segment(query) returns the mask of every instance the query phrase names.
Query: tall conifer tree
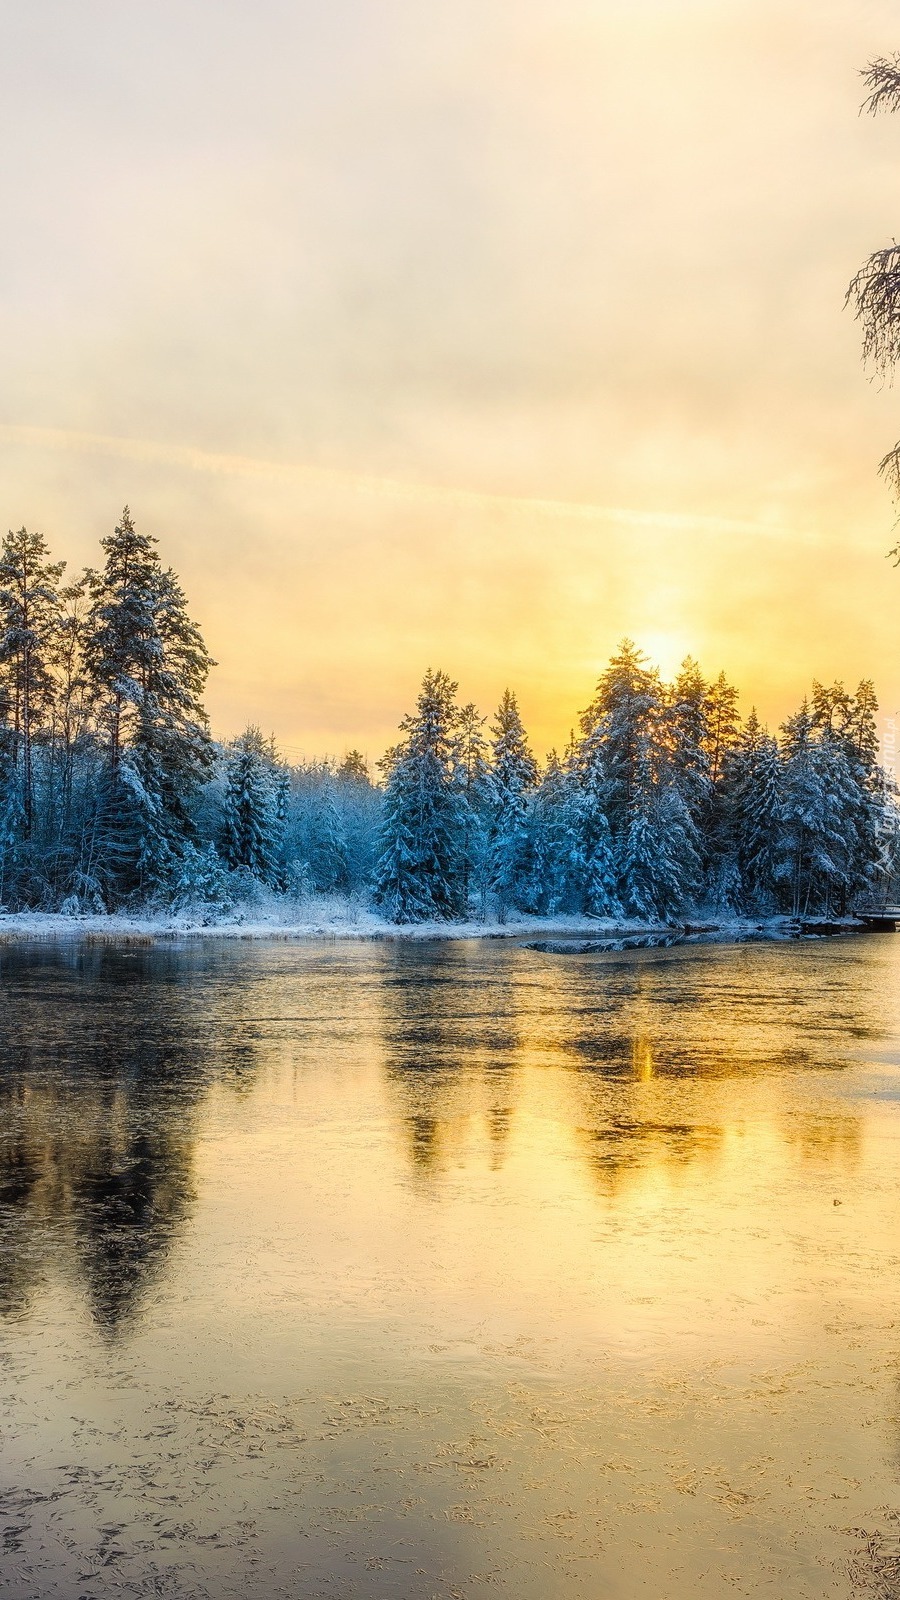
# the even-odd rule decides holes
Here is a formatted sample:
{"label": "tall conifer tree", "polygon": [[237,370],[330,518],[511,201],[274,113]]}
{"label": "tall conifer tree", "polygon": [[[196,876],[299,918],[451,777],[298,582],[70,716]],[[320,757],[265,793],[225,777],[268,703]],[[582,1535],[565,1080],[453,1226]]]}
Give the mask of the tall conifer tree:
{"label": "tall conifer tree", "polygon": [[515,694],[507,688],[504,692],[491,729],[489,786],[490,790],[489,852],[489,881],[498,901],[501,916],[516,899],[526,839],[526,814],[528,798],[537,781],[538,768],[529,744]]}
{"label": "tall conifer tree", "polygon": [[52,667],[55,637],[60,615],[60,585],[65,563],[50,563],[44,538],[23,528],[5,537],[0,554],[0,673],[4,683],[12,771],[18,777],[23,836],[29,840],[33,834],[35,805],[33,752],[35,736],[50,720],[55,694]]}
{"label": "tall conifer tree", "polygon": [[242,869],[262,883],[276,888],[280,877],[280,852],[284,829],[283,812],[280,803],[281,787],[270,744],[264,739],[258,727],[251,726],[233,743],[228,756],[221,848],[225,863],[234,870]]}
{"label": "tall conifer tree", "polygon": [[113,534],[101,541],[106,559],[102,571],[88,573],[91,602],[85,641],[85,657],[95,697],[97,725],[105,758],[105,779],[99,815],[100,858],[104,877],[123,888],[152,887],[165,881],[181,842],[191,831],[190,807],[194,794],[212,767],[212,749],[201,696],[212,663],[198,628],[188,616],[185,597],[174,573],[161,567],[153,537],[137,532],[127,506]]}
{"label": "tall conifer tree", "polygon": [[458,712],[455,700],[457,685],[443,672],[427,671],[414,711],[401,724],[402,742],[385,758],[387,780],[379,856],[375,871],[374,900],[397,923],[453,918],[464,914],[464,839],[467,808],[460,769],[458,739]]}

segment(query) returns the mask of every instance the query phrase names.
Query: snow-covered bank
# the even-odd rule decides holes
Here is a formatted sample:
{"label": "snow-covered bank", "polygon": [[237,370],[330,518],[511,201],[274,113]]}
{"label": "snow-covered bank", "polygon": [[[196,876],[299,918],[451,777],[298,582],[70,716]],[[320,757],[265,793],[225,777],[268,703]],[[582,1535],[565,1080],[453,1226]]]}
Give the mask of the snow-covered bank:
{"label": "snow-covered bank", "polygon": [[322,898],[299,904],[284,902],[267,908],[249,907],[219,914],[208,911],[153,912],[121,914],[0,913],[0,945],[34,942],[78,941],[109,944],[139,944],[202,939],[305,941],[318,940],[430,940],[505,939],[545,941],[544,949],[595,947],[646,943],[721,942],[807,937],[862,931],[862,925],[850,918],[840,921],[817,919],[797,923],[786,917],[760,919],[714,917],[663,924],[630,920],[511,916],[502,922],[491,919],[397,925],[345,900]]}

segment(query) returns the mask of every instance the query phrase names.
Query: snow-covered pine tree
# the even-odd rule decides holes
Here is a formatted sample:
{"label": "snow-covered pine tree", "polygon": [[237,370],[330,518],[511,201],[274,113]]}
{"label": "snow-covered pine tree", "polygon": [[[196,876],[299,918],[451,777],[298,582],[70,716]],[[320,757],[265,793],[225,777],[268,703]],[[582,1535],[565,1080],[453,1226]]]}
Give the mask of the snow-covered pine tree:
{"label": "snow-covered pine tree", "polygon": [[689,655],[682,664],[678,674],[667,693],[662,719],[664,745],[667,758],[667,781],[676,787],[699,829],[706,817],[712,790],[710,762],[711,729],[709,688],[696,661]]}
{"label": "snow-covered pine tree", "polygon": [[488,869],[490,887],[496,897],[501,920],[505,916],[507,909],[518,902],[526,839],[526,813],[529,795],[537,782],[538,768],[529,744],[515,694],[507,688],[504,692],[491,729],[489,782]]}
{"label": "snow-covered pine tree", "polygon": [[741,724],[741,718],[738,710],[739,692],[728,680],[723,670],[709,687],[707,699],[707,755],[710,780],[715,787],[720,781],[728,754],[736,745]]}
{"label": "snow-covered pine tree", "polygon": [[827,688],[816,682],[813,687],[812,716],[823,751],[833,845],[840,882],[828,886],[837,894],[837,910],[846,911],[851,895],[865,891],[880,857],[879,837],[883,827],[885,790],[884,775],[878,766],[877,700],[871,680],[862,681],[855,696],[848,693],[840,681]]}
{"label": "snow-covered pine tree", "polygon": [[657,758],[655,770],[656,794],[651,812],[667,816],[674,834],[661,851],[660,866],[664,881],[678,884],[678,895],[666,888],[661,879],[660,897],[671,910],[699,897],[707,865],[706,849],[714,790],[710,767],[711,724],[709,687],[696,661],[689,655],[684,661],[675,680],[666,693],[661,722],[661,755]]}
{"label": "snow-covered pine tree", "polygon": [[610,826],[600,803],[589,787],[582,787],[577,795],[575,815],[583,907],[587,915],[594,917],[615,917],[621,915],[619,852],[614,845]]}
{"label": "snow-covered pine tree", "polygon": [[872,680],[862,680],[858,686],[841,733],[861,797],[860,857],[856,864],[852,894],[859,893],[872,874],[881,877],[889,870],[887,863],[896,858],[897,820],[897,785],[879,764],[880,743],[876,718],[878,702]]}
{"label": "snow-covered pine tree", "polygon": [[662,688],[657,671],[649,666],[644,655],[630,639],[625,639],[598,682],[594,698],[580,717],[581,738],[577,746],[577,765],[586,783],[588,771],[596,794],[600,797],[614,840],[618,843],[627,834],[634,800],[648,765],[654,766],[661,743]]}
{"label": "snow-covered pine tree", "polygon": [[814,679],[809,704],[812,725],[825,739],[837,739],[841,736],[848,723],[851,714],[852,698],[847,692],[842,682],[836,681],[830,686],[824,685]]}
{"label": "snow-covered pine tree", "polygon": [[158,887],[171,874],[182,840],[191,834],[190,802],[212,767],[213,757],[206,716],[201,697],[212,662],[198,628],[188,616],[185,596],[174,573],[161,567],[154,538],[137,532],[127,507],[113,534],[101,542],[106,557],[103,570],[87,574],[91,601],[84,646],[105,767],[98,817],[98,869],[114,892]]}
{"label": "snow-covered pine tree", "polygon": [[49,562],[47,544],[41,535],[22,528],[5,536],[0,551],[0,675],[7,709],[11,762],[18,781],[22,834],[27,841],[32,837],[35,821],[34,741],[40,730],[48,724],[56,694],[52,668],[55,638],[60,616],[60,585],[65,563]]}
{"label": "snow-covered pine tree", "polygon": [[137,533],[127,505],[113,533],[100,542],[106,558],[102,571],[88,570],[87,579],[91,601],[85,643],[85,655],[94,695],[95,716],[99,737],[113,783],[117,779],[122,753],[133,737],[144,693],[160,653],[155,614],[156,589],[161,570],[154,537]]}
{"label": "snow-covered pine tree", "polygon": [[271,742],[264,739],[258,727],[250,725],[229,749],[226,764],[227,781],[225,790],[220,848],[224,861],[233,870],[244,870],[260,883],[277,888],[281,873],[281,851],[283,824],[279,814],[279,774],[273,755]]}
{"label": "snow-covered pine tree", "polygon": [[448,920],[464,914],[464,840],[467,810],[460,769],[457,737],[458,715],[455,699],[457,685],[443,672],[427,671],[413,713],[404,718],[400,726],[402,740],[384,759],[386,778],[383,819],[373,889],[373,901],[394,921]]}
{"label": "snow-covered pine tree", "polygon": [[707,739],[706,748],[710,785],[709,799],[700,825],[700,850],[703,862],[706,897],[719,909],[725,906],[736,908],[740,902],[740,874],[729,814],[727,770],[728,759],[736,746],[741,724],[738,708],[738,692],[721,672],[709,688],[707,698]]}
{"label": "snow-covered pine tree", "polygon": [[[706,780],[702,743],[704,686],[693,663],[688,664],[680,682],[684,693],[676,715],[672,714],[658,675],[632,641],[626,639],[599,681],[594,700],[581,717],[582,736],[576,748],[574,764],[582,791],[582,815],[590,819],[595,833],[593,883],[590,903],[597,912],[617,913],[620,905],[636,915],[668,916],[691,895],[699,876],[696,824],[689,803]],[[589,837],[582,846],[586,871],[591,867],[592,843]],[[612,862],[615,866],[615,884],[609,880]]]}
{"label": "snow-covered pine tree", "polygon": [[594,745],[589,759],[585,759],[577,744],[571,744],[567,757],[570,799],[568,825],[571,831],[568,855],[572,882],[577,885],[577,910],[594,917],[619,916],[623,910],[619,889],[619,866],[623,840],[614,840],[606,810],[609,792],[602,745]]}
{"label": "snow-covered pine tree", "polygon": [[338,768],[337,776],[342,780],[368,783],[370,780],[368,763],[364,755],[358,750],[354,748],[347,751]]}
{"label": "snow-covered pine tree", "polygon": [[193,836],[192,806],[198,790],[212,770],[214,759],[205,710],[200,699],[211,663],[197,627],[188,617],[186,598],[172,570],[159,572],[154,599],[157,655],[143,688],[130,744],[122,760],[122,775],[136,797],[144,830],[139,859],[142,887],[164,886],[186,840]]}
{"label": "snow-covered pine tree", "polygon": [[777,742],[760,722],[754,706],[731,748],[726,751],[721,780],[722,807],[727,829],[728,847],[737,865],[736,901],[740,909],[761,912],[771,911],[775,884],[774,875],[781,787],[781,765]]}
{"label": "snow-covered pine tree", "polygon": [[699,878],[700,864],[696,846],[696,829],[682,793],[675,784],[664,785],[654,774],[648,762],[636,776],[629,827],[619,853],[619,890],[625,909],[631,914],[644,918],[667,920],[682,911],[691,900]]}
{"label": "snow-covered pine tree", "polygon": [[16,876],[16,848],[21,832],[21,817],[20,794],[13,756],[12,726],[9,711],[6,686],[0,682],[0,906],[6,905]]}
{"label": "snow-covered pine tree", "polygon": [[584,862],[581,846],[582,835],[579,810],[580,786],[569,764],[561,761],[555,750],[550,750],[537,786],[529,793],[525,822],[525,841],[520,870],[520,890],[522,909],[547,916],[582,908],[584,897]]}
{"label": "snow-covered pine tree", "polygon": [[322,790],[320,804],[317,876],[323,887],[330,891],[346,892],[349,888],[349,842],[345,816],[338,804],[335,780],[329,772]]}
{"label": "snow-covered pine tree", "polygon": [[457,760],[458,774],[464,800],[462,847],[462,899],[467,908],[473,895],[484,913],[488,889],[491,885],[491,868],[490,837],[492,798],[486,741],[484,733],[485,719],[471,701],[459,709],[456,727]]}
{"label": "snow-covered pine tree", "polygon": [[93,773],[93,753],[90,689],[84,661],[86,586],[83,578],[60,589],[60,611],[54,634],[52,663],[55,691],[50,728],[51,759],[49,776],[48,835],[53,838],[57,859],[64,859],[69,872],[76,866],[77,850],[73,834],[75,797],[76,765],[80,768],[82,812]]}
{"label": "snow-covered pine tree", "polygon": [[876,717],[879,707],[872,680],[862,680],[859,684],[855,695],[851,699],[840,732],[864,770],[870,771],[877,765],[879,745]]}
{"label": "snow-covered pine tree", "polygon": [[275,876],[277,888],[283,891],[288,888],[288,865],[286,857],[286,847],[291,796],[291,773],[286,765],[278,764],[275,773],[275,812],[276,830],[278,841],[278,859]]}
{"label": "snow-covered pine tree", "polygon": [[867,880],[876,903],[884,906],[895,905],[900,897],[900,790],[893,775],[881,770],[879,789],[879,818],[874,840],[875,853],[867,874]]}
{"label": "snow-covered pine tree", "polygon": [[839,881],[842,840],[839,830],[840,818],[833,805],[830,786],[836,770],[828,746],[817,738],[817,719],[809,700],[805,698],[799,710],[783,724],[780,748],[782,763],[774,869],[775,883],[781,887],[787,909],[796,917],[817,908],[820,898],[827,903],[826,887]]}
{"label": "snow-covered pine tree", "polygon": [[536,783],[538,776],[538,766],[530,747],[515,693],[507,688],[503,694],[491,727],[491,774],[493,794],[500,805],[519,812],[523,809],[523,797]]}
{"label": "snow-covered pine tree", "polygon": [[361,764],[348,771],[346,761],[339,767],[333,787],[334,800],[341,817],[346,845],[346,891],[357,900],[367,891],[371,883],[375,859],[375,850],[381,814],[382,792],[369,781],[368,768],[360,757]]}

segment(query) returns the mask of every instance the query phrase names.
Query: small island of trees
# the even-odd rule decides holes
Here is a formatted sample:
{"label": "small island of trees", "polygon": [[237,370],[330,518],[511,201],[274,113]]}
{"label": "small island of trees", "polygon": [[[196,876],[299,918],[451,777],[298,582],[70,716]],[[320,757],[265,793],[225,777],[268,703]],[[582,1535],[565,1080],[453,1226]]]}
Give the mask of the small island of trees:
{"label": "small island of trees", "polygon": [[70,582],[38,533],[8,533],[0,555],[0,904],[5,910],[108,911],[129,907],[222,911],[269,896],[343,895],[399,923],[530,914],[668,920],[696,909],[747,915],[845,913],[861,900],[892,895],[900,861],[900,813],[895,785],[879,765],[875,688],[817,684],[776,734],[738,710],[738,692],[722,674],[710,682],[690,657],[670,685],[627,638],[606,667],[565,748],[537,763],[513,691],[506,690],[492,719],[458,698],[457,685],[443,671],[427,671],[416,703],[373,776],[361,754],[290,766],[256,726],[227,744],[213,741],[202,699],[212,662],[175,573],[162,565],[154,538],[138,532],[127,507],[113,533],[101,541],[103,563]]}

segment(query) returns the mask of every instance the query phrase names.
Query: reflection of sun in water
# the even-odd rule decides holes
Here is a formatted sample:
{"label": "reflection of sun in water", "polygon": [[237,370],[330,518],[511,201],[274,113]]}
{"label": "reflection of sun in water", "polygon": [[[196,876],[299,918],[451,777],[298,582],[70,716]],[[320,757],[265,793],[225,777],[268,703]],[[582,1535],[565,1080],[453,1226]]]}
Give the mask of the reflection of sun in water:
{"label": "reflection of sun in water", "polygon": [[648,1081],[654,1077],[654,1059],[652,1042],[647,1035],[639,1035],[632,1041],[632,1069],[635,1076],[639,1081]]}

